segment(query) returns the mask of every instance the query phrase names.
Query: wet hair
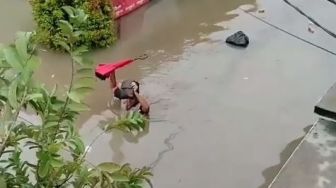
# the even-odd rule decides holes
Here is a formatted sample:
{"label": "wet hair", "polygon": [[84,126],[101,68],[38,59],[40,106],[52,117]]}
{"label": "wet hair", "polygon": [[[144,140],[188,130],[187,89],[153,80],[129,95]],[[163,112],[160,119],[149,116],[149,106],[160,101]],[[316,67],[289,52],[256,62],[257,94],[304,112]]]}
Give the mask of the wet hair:
{"label": "wet hair", "polygon": [[120,99],[133,99],[135,98],[134,93],[134,91],[132,87],[132,82],[135,82],[138,88],[137,90],[138,94],[140,90],[140,86],[139,82],[132,80],[126,80],[121,83],[121,88],[119,88],[115,91],[114,96]]}

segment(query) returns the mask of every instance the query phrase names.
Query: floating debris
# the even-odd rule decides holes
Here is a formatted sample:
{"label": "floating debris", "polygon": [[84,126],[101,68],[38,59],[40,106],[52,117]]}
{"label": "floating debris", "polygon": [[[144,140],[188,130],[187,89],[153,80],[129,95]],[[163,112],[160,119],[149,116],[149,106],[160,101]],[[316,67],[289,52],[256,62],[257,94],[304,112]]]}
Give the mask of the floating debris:
{"label": "floating debris", "polygon": [[257,11],[259,12],[257,13],[265,13],[265,9],[261,9]]}
{"label": "floating debris", "polygon": [[248,36],[241,31],[239,31],[234,34],[230,36],[226,39],[226,43],[233,44],[231,45],[242,47],[247,47],[249,44],[249,40]]}
{"label": "floating debris", "polygon": [[311,21],[308,25],[308,31],[311,33],[315,33],[315,29],[314,28],[315,26]]}

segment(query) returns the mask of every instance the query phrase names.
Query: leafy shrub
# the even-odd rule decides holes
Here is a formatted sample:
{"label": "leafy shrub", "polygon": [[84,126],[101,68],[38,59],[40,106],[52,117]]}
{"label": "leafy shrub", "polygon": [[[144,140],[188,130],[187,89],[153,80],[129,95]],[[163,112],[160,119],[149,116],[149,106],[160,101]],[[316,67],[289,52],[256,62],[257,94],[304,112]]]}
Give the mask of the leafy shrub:
{"label": "leafy shrub", "polygon": [[76,42],[75,46],[79,46],[84,45],[92,49],[106,47],[113,44],[117,40],[116,27],[113,18],[113,10],[109,0],[30,0],[33,10],[33,15],[37,25],[36,34],[36,40],[41,44],[46,45],[50,48],[60,50],[64,50],[64,48],[58,44],[58,41],[63,39],[61,28],[60,30],[60,20],[66,20],[73,24],[71,20],[74,16],[61,7],[67,6],[75,9],[77,12],[82,11],[87,15],[87,20],[76,27],[83,32],[81,38]]}
{"label": "leafy shrub", "polygon": [[[62,33],[57,43],[70,54],[72,65],[71,78],[68,90],[63,98],[56,95],[57,87],[50,91],[34,80],[33,75],[41,61],[36,54],[36,46],[32,41],[33,33],[19,33],[15,44],[7,46],[0,45],[0,152],[0,188],[18,187],[31,188],[37,187],[52,188],[85,188],[89,187],[142,188],[146,183],[150,185],[150,179],[152,175],[149,168],[132,169],[129,164],[121,165],[111,162],[107,162],[95,165],[86,160],[87,151],[75,127],[77,118],[80,113],[89,109],[83,101],[85,97],[92,89],[94,83],[93,72],[93,62],[87,59],[84,54],[88,49],[84,46],[76,46],[83,32],[77,29],[81,22],[86,20],[86,16],[79,11],[75,11],[68,7],[62,7],[66,10],[74,13],[73,21],[59,20],[59,26]],[[114,129],[122,130],[127,133],[134,132],[141,132],[145,125],[144,117],[137,113],[132,114],[108,124],[105,130],[110,132]],[[21,118],[19,113],[26,108],[31,109],[39,118],[41,122],[33,123]],[[88,146],[90,147],[96,139]]]}

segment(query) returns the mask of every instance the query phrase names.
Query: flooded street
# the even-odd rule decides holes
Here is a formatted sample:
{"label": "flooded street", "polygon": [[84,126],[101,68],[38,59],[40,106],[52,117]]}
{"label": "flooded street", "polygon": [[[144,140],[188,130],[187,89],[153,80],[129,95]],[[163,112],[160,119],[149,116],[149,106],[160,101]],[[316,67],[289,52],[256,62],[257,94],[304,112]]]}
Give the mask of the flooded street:
{"label": "flooded street", "polygon": [[[151,57],[145,61],[135,63],[117,73],[117,79],[137,79],[142,84],[141,91],[151,103],[151,120],[149,132],[135,138],[116,133],[104,135],[95,142],[88,156],[88,160],[94,163],[111,160],[122,163],[128,162],[139,167],[146,165],[153,167],[154,175],[153,183],[155,188],[265,188],[275,175],[305,132],[316,120],[313,114],[313,107],[318,100],[336,80],[336,57],[289,36],[259,21],[243,12],[240,8],[251,11],[252,13],[301,37],[335,51],[336,47],[336,40],[316,28],[314,35],[307,31],[308,21],[280,0],[262,0],[257,2],[253,0],[153,0],[150,4],[121,20],[121,37],[117,44],[109,49],[97,50],[92,54],[97,64],[135,56],[146,53]],[[97,80],[95,90],[87,100],[92,110],[81,116],[79,125],[81,134],[88,145],[100,132],[99,121],[112,119],[118,109],[111,107],[112,96],[107,82]],[[16,30],[29,31],[34,28],[29,6],[25,0],[0,0],[0,43],[9,43],[14,39]],[[70,75],[70,64],[67,56],[42,50],[41,54],[44,63],[36,77],[48,85],[56,84],[67,85]],[[336,31],[336,24],[327,17],[331,15],[336,16],[334,9],[326,2],[314,2],[310,0],[294,0],[295,4],[302,7],[331,30]],[[245,49],[236,49],[225,44],[225,38],[240,29],[250,37],[250,46]],[[265,9],[265,13],[258,13],[257,9]]]}

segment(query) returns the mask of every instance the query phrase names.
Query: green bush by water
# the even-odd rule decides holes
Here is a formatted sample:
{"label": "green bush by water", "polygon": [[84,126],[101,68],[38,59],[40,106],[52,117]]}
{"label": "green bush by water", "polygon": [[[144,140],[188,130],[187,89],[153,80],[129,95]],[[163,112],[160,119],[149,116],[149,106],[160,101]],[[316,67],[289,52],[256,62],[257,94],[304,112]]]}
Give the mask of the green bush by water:
{"label": "green bush by water", "polygon": [[[34,40],[35,32],[25,33],[19,31],[15,43],[8,45],[0,45],[0,159],[0,188],[12,188],[16,187],[27,188],[86,188],[91,187],[112,188],[143,188],[151,185],[150,179],[152,175],[148,167],[132,169],[129,164],[122,165],[111,162],[104,162],[96,165],[88,161],[86,157],[90,149],[99,137],[116,129],[120,130],[128,135],[130,134],[136,135],[145,131],[147,127],[147,119],[137,112],[131,112],[125,116],[106,123],[102,132],[97,135],[86,147],[76,128],[78,118],[81,112],[88,111],[89,107],[85,104],[85,98],[93,89],[95,82],[93,75],[94,62],[87,57],[88,48],[84,46],[75,46],[85,33],[78,28],[89,18],[83,10],[74,8],[70,6],[61,7],[70,16],[69,20],[59,20],[57,25],[60,29],[60,37],[55,43],[67,52],[71,61],[71,75],[67,90],[64,94],[56,95],[57,91],[56,84],[51,91],[34,79],[34,73],[42,62],[37,54],[38,50]],[[19,115],[27,109],[37,116],[37,122],[32,122]]]}
{"label": "green bush by water", "polygon": [[36,34],[37,32],[36,39],[38,43],[45,45],[52,49],[61,50],[65,49],[57,43],[64,40],[64,36],[60,27],[60,20],[64,20],[69,21],[72,25],[71,19],[73,19],[73,15],[72,15],[61,7],[67,6],[71,7],[78,11],[83,11],[87,16],[86,21],[76,26],[82,32],[80,39],[76,42],[75,46],[80,46],[85,45],[91,49],[107,47],[113,44],[117,38],[116,25],[113,19],[113,11],[110,0],[30,0],[33,10],[33,15],[37,25]]}

